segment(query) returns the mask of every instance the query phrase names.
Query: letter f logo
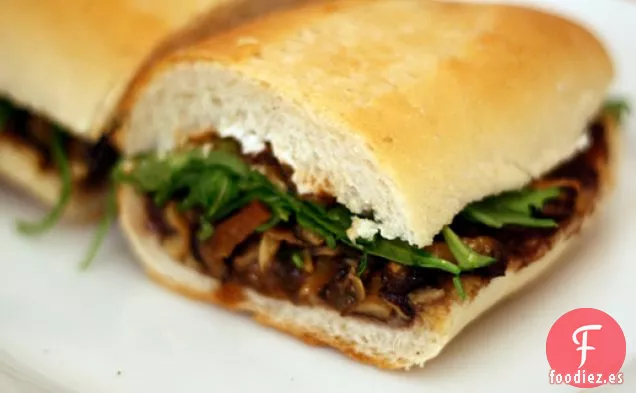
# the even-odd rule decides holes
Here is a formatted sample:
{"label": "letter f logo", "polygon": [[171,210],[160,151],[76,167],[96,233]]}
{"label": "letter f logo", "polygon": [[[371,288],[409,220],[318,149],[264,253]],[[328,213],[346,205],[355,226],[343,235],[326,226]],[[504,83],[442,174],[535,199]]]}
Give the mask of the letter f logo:
{"label": "letter f logo", "polygon": [[[593,330],[601,330],[602,325],[586,325],[582,326],[575,330],[572,336],[572,339],[575,344],[580,345],[577,349],[577,351],[581,351],[581,362],[578,368],[580,369],[585,363],[587,355],[587,351],[591,350],[595,350],[595,348],[587,345],[588,341],[588,331]],[[582,339],[580,343],[577,337],[582,332]]]}

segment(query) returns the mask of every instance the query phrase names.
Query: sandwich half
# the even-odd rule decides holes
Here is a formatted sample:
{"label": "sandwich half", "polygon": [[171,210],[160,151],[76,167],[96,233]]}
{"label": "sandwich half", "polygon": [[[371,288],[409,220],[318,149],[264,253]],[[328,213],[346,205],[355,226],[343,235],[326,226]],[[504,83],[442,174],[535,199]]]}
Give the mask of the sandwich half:
{"label": "sandwich half", "polygon": [[[96,218],[103,211],[105,191],[112,168],[118,158],[118,153],[110,140],[111,131],[117,127],[122,115],[118,107],[127,87],[137,73],[154,59],[185,42],[193,41],[241,18],[290,0],[270,0],[266,2],[246,0],[165,0],[146,2],[127,0],[114,2],[82,0],[60,1],[5,0],[0,15],[0,141],[0,176],[37,197],[44,204],[53,208],[45,223],[51,223],[64,214],[68,219],[83,220]],[[34,231],[49,225],[26,226]]]}
{"label": "sandwich half", "polygon": [[331,346],[360,361],[391,369],[407,369],[430,361],[474,319],[548,270],[598,213],[613,186],[618,120],[606,99],[614,71],[610,57],[599,40],[586,28],[558,16],[514,6],[398,0],[332,1],[296,7],[264,16],[174,54],[152,69],[132,93],[128,119],[116,137],[126,158],[116,172],[121,224],[131,247],[150,277],[183,294],[254,315],[256,320],[315,344]]}

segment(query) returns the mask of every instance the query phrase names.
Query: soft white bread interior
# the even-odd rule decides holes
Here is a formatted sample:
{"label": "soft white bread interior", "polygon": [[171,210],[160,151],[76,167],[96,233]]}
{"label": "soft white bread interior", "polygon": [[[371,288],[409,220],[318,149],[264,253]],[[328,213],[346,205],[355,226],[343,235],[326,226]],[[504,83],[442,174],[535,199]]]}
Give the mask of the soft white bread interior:
{"label": "soft white bread interior", "polygon": [[606,50],[590,31],[558,16],[513,6],[400,0],[345,0],[294,8],[272,14],[230,30],[168,58],[144,78],[131,99],[130,118],[118,140],[127,155],[147,150],[171,150],[190,134],[210,129],[238,138],[247,151],[257,150],[270,141],[275,156],[294,169],[293,180],[302,192],[328,192],[354,212],[372,211],[384,238],[401,238],[419,246],[430,244],[434,235],[470,202],[506,190],[519,188],[571,155],[586,125],[603,101],[614,71]]}
{"label": "soft white bread interior", "polygon": [[453,291],[446,301],[426,308],[418,317],[411,327],[400,329],[351,317],[342,317],[339,313],[323,307],[298,306],[288,301],[278,300],[264,296],[250,289],[242,289],[225,296],[223,288],[217,280],[198,272],[171,258],[160,244],[155,234],[148,230],[145,206],[142,198],[129,187],[124,187],[119,190],[120,220],[125,235],[138,259],[149,276],[163,285],[190,297],[222,305],[231,309],[247,312],[260,322],[296,336],[311,344],[326,345],[336,348],[353,358],[382,368],[395,369],[408,369],[415,366],[421,366],[439,354],[445,346],[467,326],[494,306],[531,283],[551,268],[568,248],[572,247],[580,237],[581,231],[593,224],[596,218],[600,216],[604,204],[615,184],[618,134],[614,122],[608,120],[606,132],[609,145],[609,162],[598,163],[600,186],[598,197],[590,210],[579,215],[564,228],[555,240],[554,245],[543,257],[518,270],[509,268],[505,275],[494,279],[485,285],[470,279],[464,279],[464,285],[469,295],[468,301],[461,302]]}

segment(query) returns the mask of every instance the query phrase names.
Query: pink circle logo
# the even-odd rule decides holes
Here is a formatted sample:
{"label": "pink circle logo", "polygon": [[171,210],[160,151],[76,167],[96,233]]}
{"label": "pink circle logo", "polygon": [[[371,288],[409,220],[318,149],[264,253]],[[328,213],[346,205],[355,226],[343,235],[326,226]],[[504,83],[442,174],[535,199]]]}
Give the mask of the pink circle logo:
{"label": "pink circle logo", "polygon": [[617,321],[605,312],[591,308],[579,308],[566,313],[557,320],[549,331],[546,344],[546,354],[551,369],[549,374],[550,384],[565,384],[580,388],[592,388],[607,384],[623,384],[623,376],[620,372],[626,357],[626,341],[625,336]]}

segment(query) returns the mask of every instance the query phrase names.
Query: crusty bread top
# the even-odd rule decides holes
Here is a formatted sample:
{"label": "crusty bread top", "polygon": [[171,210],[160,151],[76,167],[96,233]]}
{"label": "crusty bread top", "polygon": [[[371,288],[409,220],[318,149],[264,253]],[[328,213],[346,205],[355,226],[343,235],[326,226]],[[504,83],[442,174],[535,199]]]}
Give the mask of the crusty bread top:
{"label": "crusty bread top", "polygon": [[[88,139],[96,139],[108,124],[127,85],[146,60],[163,44],[191,23],[196,24],[201,18],[212,18],[216,10],[228,10],[235,4],[249,4],[262,9],[269,3],[280,3],[280,0],[27,0],[3,0],[0,9],[0,94],[43,114]],[[203,26],[201,21],[201,35],[209,26]]]}
{"label": "crusty bread top", "polygon": [[389,238],[399,237],[422,247],[468,203],[505,190],[519,188],[574,153],[577,140],[602,103],[614,72],[609,54],[590,31],[558,16],[513,6],[448,3],[418,0],[345,0],[300,7],[270,15],[242,25],[178,53],[154,69],[135,93],[129,124],[124,128],[120,142],[128,153],[154,148],[170,149],[185,135],[210,127],[238,137],[246,146],[259,139],[271,142],[274,154],[295,168],[294,180],[302,191],[328,191],[355,212],[373,209],[382,234]]}

